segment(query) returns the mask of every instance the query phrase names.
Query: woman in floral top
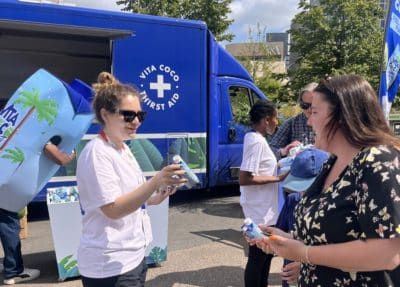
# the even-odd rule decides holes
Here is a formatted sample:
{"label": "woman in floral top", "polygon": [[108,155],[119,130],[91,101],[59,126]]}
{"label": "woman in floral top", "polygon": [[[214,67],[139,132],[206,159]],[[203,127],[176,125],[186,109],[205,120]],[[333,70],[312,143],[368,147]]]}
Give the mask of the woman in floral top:
{"label": "woman in floral top", "polygon": [[263,228],[275,235],[257,244],[265,251],[272,251],[282,257],[302,262],[298,285],[302,287],[318,286],[323,287],[338,286],[367,287],[377,287],[400,286],[400,181],[400,141],[392,135],[379,106],[376,95],[368,82],[357,76],[347,75],[321,81],[315,90],[312,105],[312,115],[309,121],[316,133],[316,142],[318,146],[332,154],[314,183],[305,193],[295,210],[296,222],[295,231],[292,236],[274,228]]}

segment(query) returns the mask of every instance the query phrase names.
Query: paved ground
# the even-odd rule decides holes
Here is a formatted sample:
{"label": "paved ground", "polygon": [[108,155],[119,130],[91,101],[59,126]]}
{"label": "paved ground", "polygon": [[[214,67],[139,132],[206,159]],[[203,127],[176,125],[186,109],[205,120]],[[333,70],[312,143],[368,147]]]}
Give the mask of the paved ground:
{"label": "paved ground", "polygon": [[[245,243],[239,230],[243,218],[237,195],[231,195],[223,197],[216,197],[212,194],[208,196],[190,196],[191,199],[182,197],[171,203],[169,215],[169,230],[168,259],[159,267],[150,268],[147,277],[146,287],[184,287],[188,286],[211,287],[238,287],[243,286],[243,272],[246,261],[246,254]],[[49,221],[44,219],[36,221],[30,221],[28,225],[28,238],[22,241],[25,266],[41,269],[42,274],[40,278],[27,284],[21,284],[18,286],[41,286],[78,287],[82,286],[79,278],[68,280],[64,282],[58,282],[55,257]],[[280,286],[280,279],[278,274],[282,262],[279,258],[275,258],[272,265],[270,286]],[[47,208],[44,204],[41,208]],[[0,250],[0,257],[3,256]]]}

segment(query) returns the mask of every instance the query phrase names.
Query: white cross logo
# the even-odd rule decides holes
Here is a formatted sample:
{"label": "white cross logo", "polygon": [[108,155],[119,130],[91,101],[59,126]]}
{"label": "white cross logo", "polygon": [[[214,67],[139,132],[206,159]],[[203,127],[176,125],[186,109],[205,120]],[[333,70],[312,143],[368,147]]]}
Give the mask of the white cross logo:
{"label": "white cross logo", "polygon": [[171,90],[171,84],[167,83],[164,83],[164,76],[162,75],[157,75],[157,82],[151,82],[150,85],[150,89],[153,90],[157,90],[157,97],[160,98],[164,98],[164,91],[167,90]]}

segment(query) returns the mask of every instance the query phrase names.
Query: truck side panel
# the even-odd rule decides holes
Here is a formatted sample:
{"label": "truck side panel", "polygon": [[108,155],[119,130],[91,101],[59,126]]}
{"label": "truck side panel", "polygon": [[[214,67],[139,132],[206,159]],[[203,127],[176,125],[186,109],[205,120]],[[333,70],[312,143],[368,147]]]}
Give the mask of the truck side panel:
{"label": "truck side panel", "polygon": [[[129,143],[146,175],[150,176],[168,162],[169,156],[178,152],[196,172],[203,174],[201,187],[205,187],[208,183],[205,176],[207,152],[207,108],[206,104],[207,92],[207,31],[205,23],[126,13],[119,13],[53,5],[33,4],[7,0],[0,3],[0,28],[6,30],[11,38],[15,38],[13,50],[17,51],[15,59],[26,59],[21,62],[21,72],[27,74],[41,67],[45,68],[69,82],[75,77],[90,84],[96,80],[97,74],[103,70],[112,71],[121,81],[135,84],[142,93],[142,108],[149,113],[136,138]],[[71,165],[60,168],[58,175],[52,179],[48,186],[70,185],[75,179],[75,161]],[[78,153],[90,139],[95,136],[100,127],[94,124],[76,149]],[[49,46],[59,47],[57,51],[46,51],[48,55],[58,55],[43,57],[40,62],[28,61],[40,56]],[[0,47],[0,57],[6,57],[10,49]],[[93,70],[89,62],[94,57],[98,63]],[[36,199],[45,200],[45,188]],[[0,73],[6,75],[8,67],[4,67]],[[44,49],[40,47],[41,40],[46,44]],[[74,60],[69,61],[70,50]],[[90,51],[101,51],[96,54]],[[27,35],[34,35],[30,39]]]}

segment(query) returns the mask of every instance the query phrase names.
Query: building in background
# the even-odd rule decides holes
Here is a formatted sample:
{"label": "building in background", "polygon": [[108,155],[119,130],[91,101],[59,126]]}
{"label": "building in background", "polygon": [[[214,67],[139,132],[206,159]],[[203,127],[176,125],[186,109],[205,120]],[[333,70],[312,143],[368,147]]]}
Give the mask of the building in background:
{"label": "building in background", "polygon": [[381,26],[384,30],[386,19],[386,15],[390,4],[390,0],[378,0],[379,2],[380,7],[385,11],[385,15],[381,21]]}
{"label": "building in background", "polygon": [[266,33],[266,42],[269,43],[275,43],[273,42],[283,43],[283,59],[285,62],[286,67],[289,63],[289,42],[290,38],[289,37],[289,33],[285,32],[281,32],[279,33]]}
{"label": "building in background", "polygon": [[275,42],[247,43],[227,44],[225,47],[228,52],[242,63],[246,68],[253,78],[260,78],[264,75],[265,67],[273,73],[286,73],[285,56],[285,45],[283,41],[279,41]]}
{"label": "building in background", "polygon": [[386,11],[390,3],[390,0],[378,0],[381,7],[383,9]]}

